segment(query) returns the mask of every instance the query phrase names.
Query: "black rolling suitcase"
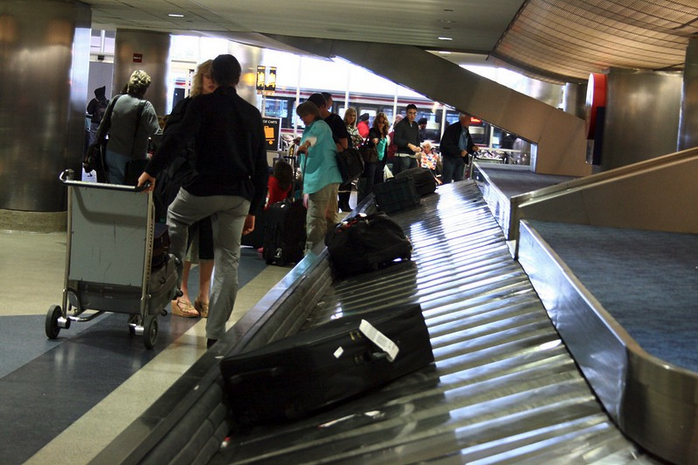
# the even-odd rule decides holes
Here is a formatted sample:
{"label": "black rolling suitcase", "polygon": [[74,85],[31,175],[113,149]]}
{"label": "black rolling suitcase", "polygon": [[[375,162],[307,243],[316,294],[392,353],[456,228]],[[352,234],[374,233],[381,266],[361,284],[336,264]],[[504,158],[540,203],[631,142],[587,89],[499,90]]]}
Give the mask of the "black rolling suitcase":
{"label": "black rolling suitcase", "polygon": [[287,199],[270,205],[265,212],[263,250],[263,256],[267,264],[272,264],[282,266],[292,263],[298,263],[304,256],[306,237],[306,218],[307,210],[301,200]]}
{"label": "black rolling suitcase", "polygon": [[398,179],[409,176],[413,179],[417,193],[421,196],[424,196],[435,192],[437,184],[437,182],[431,170],[425,168],[417,167],[402,171],[394,176]]}
{"label": "black rolling suitcase", "polygon": [[369,314],[346,316],[247,353],[225,357],[220,365],[233,421],[239,425],[246,426],[280,420],[297,418],[382,385],[434,362],[429,335],[419,304],[410,306],[376,311]]}
{"label": "black rolling suitcase", "polygon": [[395,177],[374,185],[373,191],[376,204],[379,210],[387,213],[391,213],[416,207],[420,205],[420,196],[416,189],[414,181],[411,175],[399,178]]}

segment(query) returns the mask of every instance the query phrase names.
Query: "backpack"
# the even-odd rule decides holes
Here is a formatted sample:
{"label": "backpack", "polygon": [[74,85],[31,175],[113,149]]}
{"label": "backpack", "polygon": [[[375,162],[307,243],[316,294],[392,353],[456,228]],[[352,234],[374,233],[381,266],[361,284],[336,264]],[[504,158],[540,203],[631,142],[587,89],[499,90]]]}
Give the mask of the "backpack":
{"label": "backpack", "polygon": [[332,268],[338,277],[342,277],[371,271],[388,266],[398,259],[405,260],[411,260],[412,246],[410,240],[406,237],[401,227],[385,213],[380,212],[368,215],[361,214],[341,222],[328,232],[325,238],[325,243],[327,247]]}

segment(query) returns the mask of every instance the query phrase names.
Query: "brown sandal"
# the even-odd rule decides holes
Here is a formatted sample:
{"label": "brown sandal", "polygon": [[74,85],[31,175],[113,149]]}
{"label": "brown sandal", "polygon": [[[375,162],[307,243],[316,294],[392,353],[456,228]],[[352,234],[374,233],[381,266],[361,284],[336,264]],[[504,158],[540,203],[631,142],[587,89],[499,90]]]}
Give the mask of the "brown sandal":
{"label": "brown sandal", "polygon": [[203,318],[207,318],[208,314],[209,305],[208,302],[205,303],[201,301],[199,297],[198,296],[195,300],[194,304],[194,308],[198,311],[200,316]]}
{"label": "brown sandal", "polygon": [[173,315],[175,315],[186,318],[195,318],[199,317],[198,311],[193,307],[191,303],[180,298],[172,301],[171,306]]}

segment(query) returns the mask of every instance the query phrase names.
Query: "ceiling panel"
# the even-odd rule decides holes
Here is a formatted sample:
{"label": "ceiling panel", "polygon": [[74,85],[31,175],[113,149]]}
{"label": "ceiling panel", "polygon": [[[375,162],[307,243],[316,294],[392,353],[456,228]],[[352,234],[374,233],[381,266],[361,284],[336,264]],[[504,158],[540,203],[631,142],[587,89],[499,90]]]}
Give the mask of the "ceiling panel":
{"label": "ceiling panel", "polygon": [[[378,2],[374,0],[235,0],[82,0],[92,6],[94,28],[129,28],[180,33],[197,33],[227,37],[258,37],[262,34],[412,45],[432,51],[447,50],[455,53],[443,57],[460,64],[475,57],[489,57],[490,62],[518,70],[530,76],[554,82],[586,82],[590,72],[602,72],[611,67],[635,68],[657,70],[682,70],[688,40],[698,34],[698,2],[693,0],[385,0]],[[167,13],[182,13],[184,18],[170,18]],[[451,37],[447,42],[438,37]]]}

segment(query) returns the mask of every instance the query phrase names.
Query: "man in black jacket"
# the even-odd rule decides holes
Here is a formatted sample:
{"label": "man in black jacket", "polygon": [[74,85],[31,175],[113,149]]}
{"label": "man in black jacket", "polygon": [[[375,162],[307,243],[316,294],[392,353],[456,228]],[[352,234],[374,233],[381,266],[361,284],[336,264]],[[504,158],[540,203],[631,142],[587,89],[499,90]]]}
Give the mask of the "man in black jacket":
{"label": "man in black jacket", "polygon": [[471,117],[462,112],[459,115],[459,121],[448,126],[444,132],[440,142],[440,148],[442,156],[443,169],[442,174],[442,183],[449,183],[453,181],[461,181],[464,177],[465,164],[467,155],[477,152],[479,148],[473,141],[468,129],[471,122]]}
{"label": "man in black jacket", "polygon": [[[208,348],[224,335],[226,323],[232,313],[238,286],[238,266],[240,258],[241,236],[254,230],[254,213],[265,200],[268,172],[263,124],[260,112],[237,94],[235,89],[241,74],[240,63],[231,55],[219,55],[212,63],[211,77],[219,86],[212,94],[196,96],[190,103],[179,128],[166,136],[139,180],[139,186],[151,181],[148,191],[153,189],[157,176],[181,151],[189,140],[194,140],[195,175],[184,184],[168,209],[167,218],[171,243],[170,250],[183,264],[185,257],[189,226],[202,218],[211,217],[213,227],[215,274],[211,295],[206,331]],[[180,280],[182,268],[180,263],[178,269]]]}
{"label": "man in black jacket", "polygon": [[421,154],[419,127],[415,120],[417,115],[417,106],[409,103],[406,107],[406,117],[396,123],[394,127],[393,140],[397,148],[393,162],[392,171],[395,176],[402,171],[417,167],[418,163],[417,159]]}

